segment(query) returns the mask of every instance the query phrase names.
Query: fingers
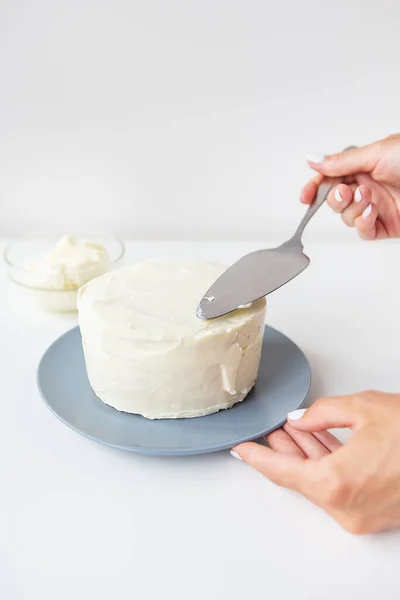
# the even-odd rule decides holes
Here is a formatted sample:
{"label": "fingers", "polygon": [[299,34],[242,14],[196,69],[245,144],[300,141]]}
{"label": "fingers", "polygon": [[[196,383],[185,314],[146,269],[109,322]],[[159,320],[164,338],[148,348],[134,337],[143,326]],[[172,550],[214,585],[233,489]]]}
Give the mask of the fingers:
{"label": "fingers", "polygon": [[305,491],[311,488],[317,474],[314,465],[318,464],[298,456],[277,452],[271,449],[256,443],[244,443],[234,448],[234,452],[238,454],[241,459],[261,473],[276,484],[293,490],[305,493]]}
{"label": "fingers", "polygon": [[271,448],[277,452],[310,459],[317,460],[330,453],[335,451],[342,446],[341,442],[334,436],[330,433],[325,431],[321,432],[311,433],[297,430],[292,427],[287,422],[283,427],[275,431],[267,436],[267,440]]}
{"label": "fingers", "polygon": [[378,236],[378,230],[377,226],[378,210],[375,205],[369,204],[365,209],[362,214],[355,219],[354,224],[361,239],[366,240],[375,240]]}
{"label": "fingers", "polygon": [[361,185],[357,187],[356,184],[347,185],[341,184],[331,191],[328,197],[327,202],[334,211],[341,214],[343,222],[350,227],[355,227],[361,238],[365,240],[374,240],[377,236],[377,224],[378,210],[376,206],[372,201],[372,190],[366,185]]}
{"label": "fingers", "polygon": [[[319,174],[305,184],[300,194],[300,201],[305,204],[311,204],[315,197],[319,186],[323,179],[322,175]],[[349,176],[344,178],[344,183],[349,184],[354,183],[354,176]],[[334,190],[329,194],[333,202],[334,198],[333,194],[335,190]],[[328,198],[328,204],[329,202],[329,196]],[[353,190],[354,192],[355,186]],[[333,203],[331,206],[333,207]]]}
{"label": "fingers", "polygon": [[321,432],[313,432],[313,436],[316,438],[332,453],[339,449],[343,444],[333,435],[327,431]]}
{"label": "fingers", "polygon": [[327,156],[321,155],[317,155],[309,156],[307,160],[309,164],[313,169],[326,176],[341,176],[350,175],[354,173],[367,172],[372,171],[381,157],[382,153],[381,145],[378,142],[373,144]]}
{"label": "fingers", "polygon": [[346,427],[355,428],[361,423],[363,416],[357,406],[357,395],[331,398],[322,398],[318,400],[308,409],[302,409],[288,414],[288,422],[292,428],[302,431],[317,432],[325,431],[331,428],[341,428]]}
{"label": "fingers", "polygon": [[312,460],[318,460],[324,456],[328,455],[330,453],[326,447],[311,433],[304,431],[298,431],[290,426],[287,422],[283,427],[284,431],[290,436],[305,455],[308,458]]}
{"label": "fingers", "polygon": [[319,186],[323,178],[323,175],[318,175],[307,183],[305,185],[302,190],[300,194],[300,201],[305,204],[311,204],[315,197]]}
{"label": "fingers", "polygon": [[301,449],[295,442],[289,434],[281,428],[279,428],[267,436],[267,440],[269,445],[272,450],[286,454],[299,457],[304,459],[306,456]]}
{"label": "fingers", "polygon": [[340,185],[330,191],[327,200],[328,205],[335,211],[333,212],[342,213],[353,202],[354,186],[352,187],[344,184],[340,184]]}
{"label": "fingers", "polygon": [[368,217],[372,210],[372,206],[371,202],[372,194],[369,188],[365,185],[361,185],[355,189],[352,201],[341,213],[343,222],[350,227],[355,227],[355,220],[362,216],[365,212]]}

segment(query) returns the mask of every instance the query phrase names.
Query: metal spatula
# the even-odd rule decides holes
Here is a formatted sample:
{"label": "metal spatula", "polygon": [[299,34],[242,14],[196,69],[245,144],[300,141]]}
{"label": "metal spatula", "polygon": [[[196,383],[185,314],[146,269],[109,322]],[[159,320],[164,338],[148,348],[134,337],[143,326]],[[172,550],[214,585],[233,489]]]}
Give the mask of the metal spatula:
{"label": "metal spatula", "polygon": [[253,302],[269,294],[287,283],[308,267],[310,260],[304,253],[301,238],[305,227],[326,199],[331,189],[342,182],[343,178],[326,178],[320,185],[315,199],[305,214],[294,235],[286,242],[277,248],[258,250],[243,257],[235,263],[216,280],[203,297],[197,309],[197,316],[202,319],[211,319],[221,316]]}

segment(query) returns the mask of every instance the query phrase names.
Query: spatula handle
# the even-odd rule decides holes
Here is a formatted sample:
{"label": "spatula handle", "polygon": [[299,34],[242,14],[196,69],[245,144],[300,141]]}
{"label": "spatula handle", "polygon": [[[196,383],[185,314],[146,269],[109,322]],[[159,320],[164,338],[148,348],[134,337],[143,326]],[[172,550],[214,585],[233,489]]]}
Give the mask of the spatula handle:
{"label": "spatula handle", "polygon": [[[305,227],[317,211],[325,201],[331,190],[343,181],[342,177],[334,177],[329,178],[324,178],[319,186],[316,197],[315,199],[306,212],[297,229],[292,239],[297,242],[300,242]],[[356,148],[352,146],[345,149],[345,151]]]}

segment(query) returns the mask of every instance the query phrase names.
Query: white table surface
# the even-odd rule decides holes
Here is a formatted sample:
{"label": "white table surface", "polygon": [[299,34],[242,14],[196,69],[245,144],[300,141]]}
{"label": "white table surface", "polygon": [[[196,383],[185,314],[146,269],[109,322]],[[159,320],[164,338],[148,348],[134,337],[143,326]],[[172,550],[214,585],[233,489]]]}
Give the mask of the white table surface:
{"label": "white table surface", "polygon": [[[2,416],[0,420],[1,481],[0,502],[0,598],[7,600],[121,599],[232,600],[247,598],[299,599],[394,599],[400,597],[400,531],[360,538],[346,533],[324,513],[294,493],[276,487],[227,452],[188,458],[153,458],[115,450],[92,442],[67,428],[48,411],[39,397],[35,381],[37,363],[50,342],[77,322],[74,315],[46,314],[29,305],[0,269],[0,339]],[[311,398],[372,388],[400,391],[400,244],[366,244],[357,242],[345,245],[305,245],[313,263],[307,271],[269,299],[269,322],[301,345],[311,362],[314,378]],[[162,255],[206,257],[230,262],[258,243],[129,243],[127,260]]]}

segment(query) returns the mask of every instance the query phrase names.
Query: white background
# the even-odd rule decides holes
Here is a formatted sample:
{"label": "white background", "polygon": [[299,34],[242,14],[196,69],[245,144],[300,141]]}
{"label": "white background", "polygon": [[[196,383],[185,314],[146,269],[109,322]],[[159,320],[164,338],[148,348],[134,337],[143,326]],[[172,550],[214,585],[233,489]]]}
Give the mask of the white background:
{"label": "white background", "polygon": [[[399,1],[322,0],[73,0],[1,0],[0,9],[0,236],[56,227],[112,231],[131,238],[268,239],[289,233],[302,213],[297,201],[299,190],[309,173],[304,160],[307,153],[336,151],[349,144],[361,144],[399,130],[400,67]],[[326,209],[312,226],[312,236],[328,238],[348,234]]]}

